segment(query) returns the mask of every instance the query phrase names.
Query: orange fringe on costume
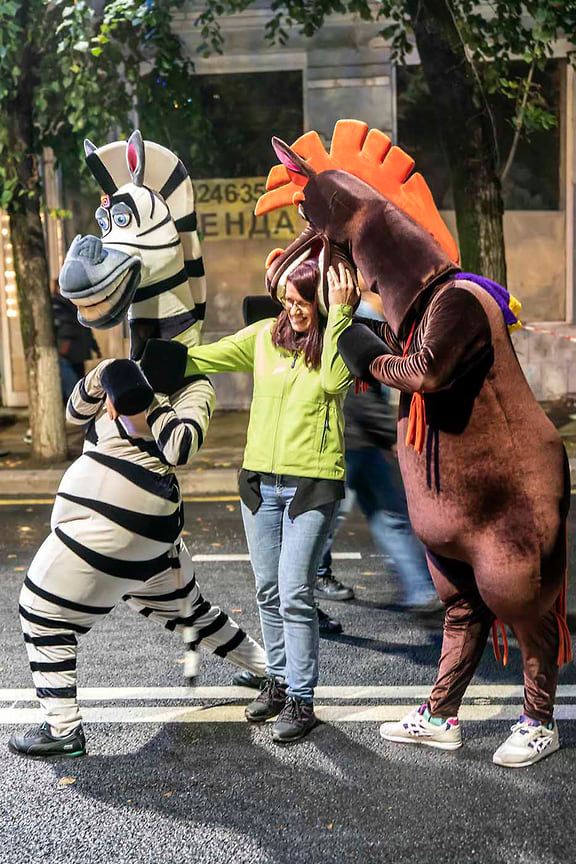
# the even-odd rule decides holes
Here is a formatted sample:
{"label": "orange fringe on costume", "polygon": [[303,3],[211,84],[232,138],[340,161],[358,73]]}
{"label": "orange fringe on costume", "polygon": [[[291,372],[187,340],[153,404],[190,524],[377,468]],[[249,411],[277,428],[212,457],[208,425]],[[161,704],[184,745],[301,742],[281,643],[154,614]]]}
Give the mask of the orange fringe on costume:
{"label": "orange fringe on costume", "polygon": [[[556,664],[560,667],[572,661],[572,651],[571,638],[567,620],[567,571],[566,569],[562,587],[555,604],[554,613],[557,622],[559,638],[559,644]],[[508,642],[504,623],[499,619],[495,619],[492,625],[492,635],[494,655],[498,663],[502,658],[503,666],[507,665],[508,653]],[[503,643],[503,657],[501,654],[499,644],[499,629],[502,635]]]}
{"label": "orange fringe on costume", "polygon": [[[425,440],[426,428],[426,413],[424,397],[420,392],[415,392],[412,396],[410,407],[409,418],[405,442],[408,447],[412,445],[419,456],[422,452]],[[406,357],[413,338],[416,322],[414,322],[410,331],[402,356]]]}

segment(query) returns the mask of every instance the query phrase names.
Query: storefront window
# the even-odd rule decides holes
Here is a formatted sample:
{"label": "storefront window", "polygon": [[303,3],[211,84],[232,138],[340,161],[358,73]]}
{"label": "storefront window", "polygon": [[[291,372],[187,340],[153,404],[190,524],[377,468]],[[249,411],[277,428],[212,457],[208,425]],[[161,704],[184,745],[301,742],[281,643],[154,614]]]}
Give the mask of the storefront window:
{"label": "storefront window", "polygon": [[186,93],[175,103],[165,104],[161,80],[150,92],[149,103],[140,105],[141,127],[146,137],[164,144],[177,152],[194,179],[266,176],[275,158],[269,142],[272,134],[291,142],[303,132],[302,74],[296,70],[258,73],[203,75],[195,76],[192,91]]}

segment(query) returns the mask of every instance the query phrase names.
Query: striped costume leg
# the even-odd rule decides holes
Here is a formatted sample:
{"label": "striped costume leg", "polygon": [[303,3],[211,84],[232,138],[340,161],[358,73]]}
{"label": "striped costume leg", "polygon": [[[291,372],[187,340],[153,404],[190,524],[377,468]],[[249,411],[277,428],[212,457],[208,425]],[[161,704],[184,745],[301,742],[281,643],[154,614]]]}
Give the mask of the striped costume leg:
{"label": "striped costume leg", "polygon": [[88,632],[96,622],[110,612],[122,597],[158,574],[171,573],[170,546],[145,540],[97,515],[60,523],[66,526],[66,532],[56,523],[53,531],[40,547],[30,567],[20,595],[20,615],[34,682],[43,715],[55,735],[68,735],[81,721],[76,692],[77,637]]}
{"label": "striped costume leg", "polygon": [[[55,535],[51,534],[39,549],[30,567],[20,594],[20,618],[34,684],[44,720],[48,722],[54,735],[68,735],[82,721],[77,700],[77,662],[78,636],[87,633],[98,620],[113,609],[126,586],[121,579],[108,586],[97,585],[92,572],[84,572],[78,565],[78,560],[60,541]],[[106,605],[100,605],[104,599],[104,592]]]}
{"label": "striped costume leg", "polygon": [[129,606],[143,615],[161,624],[169,630],[181,632],[184,627],[194,627],[196,636],[194,645],[229,660],[236,665],[259,676],[265,676],[265,651],[223,611],[204,598],[196,581],[192,561],[185,547],[182,543],[179,549],[174,551],[174,567],[146,581],[144,585],[124,597]]}

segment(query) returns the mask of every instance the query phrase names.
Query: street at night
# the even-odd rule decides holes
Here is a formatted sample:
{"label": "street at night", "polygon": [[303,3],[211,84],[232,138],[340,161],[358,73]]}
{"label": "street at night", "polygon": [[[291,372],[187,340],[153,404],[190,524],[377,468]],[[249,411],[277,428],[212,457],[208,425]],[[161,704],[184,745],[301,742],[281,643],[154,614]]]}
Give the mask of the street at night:
{"label": "street at night", "polygon": [[[1,730],[5,749],[1,764],[3,847],[2,864],[29,862],[134,862],[137,848],[139,862],[285,863],[287,844],[291,846],[290,861],[312,864],[352,861],[409,863],[424,861],[493,864],[566,862],[576,837],[572,819],[576,762],[576,674],[572,665],[561,670],[558,710],[562,750],[529,770],[511,771],[492,765],[492,755],[521,711],[521,672],[517,646],[511,638],[508,667],[496,664],[489,644],[461,712],[466,745],[455,754],[384,742],[377,731],[381,721],[397,718],[426,697],[440,649],[439,621],[420,622],[393,608],[394,584],[387,562],[373,546],[366,524],[357,512],[348,519],[336,541],[336,575],[356,590],[354,602],[321,604],[343,623],[344,635],[321,639],[321,680],[315,700],[322,723],[301,743],[281,747],[271,741],[270,727],[246,724],[242,711],[254,691],[231,687],[234,666],[204,653],[197,690],[183,689],[181,640],[121,605],[80,642],[79,685],[89,752],[83,759],[37,761],[10,754],[5,746],[11,733],[38,717],[17,612],[18,592],[29,562],[48,529],[50,505],[3,501],[1,550],[3,561]],[[249,561],[236,559],[246,553],[238,502],[231,495],[224,500],[187,502],[185,540],[196,560],[196,573],[204,594],[230,612],[247,631],[260,637]]]}

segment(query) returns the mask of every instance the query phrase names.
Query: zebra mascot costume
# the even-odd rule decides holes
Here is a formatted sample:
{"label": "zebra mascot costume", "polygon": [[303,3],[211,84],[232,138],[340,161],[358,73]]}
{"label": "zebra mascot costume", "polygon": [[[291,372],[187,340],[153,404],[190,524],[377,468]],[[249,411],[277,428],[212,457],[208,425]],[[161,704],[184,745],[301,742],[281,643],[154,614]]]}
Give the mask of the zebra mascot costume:
{"label": "zebra mascot costume", "polygon": [[142,138],[138,130],[125,142],[117,141],[98,149],[86,141],[87,164],[104,191],[96,216],[103,235],[74,238],[60,276],[62,294],[76,304],[80,321],[98,329],[117,325],[127,314],[131,333],[131,360],[105,360],[78,382],[67,404],[67,421],[86,427],[84,453],[69,467],[60,484],[52,514],[51,533],[39,549],[27,573],[20,597],[21,623],[44,723],[10,739],[11,750],[35,756],[81,755],[86,751],[76,690],[77,639],[123,600],[134,610],[173,631],[181,631],[192,649],[199,646],[257,675],[265,675],[265,652],[224,612],[204,599],[196,582],[190,557],[181,540],[183,507],[174,467],[188,463],[203,443],[214,403],[213,386],[205,376],[184,377],[187,347],[198,343],[205,310],[206,288],[191,181],[182,162],[168,150]]}

